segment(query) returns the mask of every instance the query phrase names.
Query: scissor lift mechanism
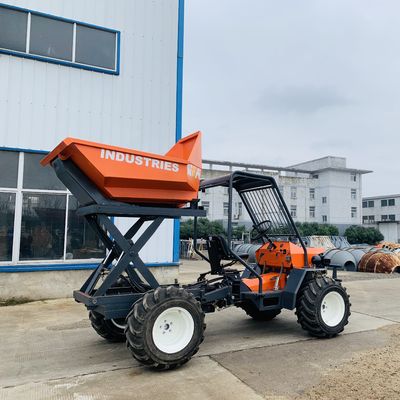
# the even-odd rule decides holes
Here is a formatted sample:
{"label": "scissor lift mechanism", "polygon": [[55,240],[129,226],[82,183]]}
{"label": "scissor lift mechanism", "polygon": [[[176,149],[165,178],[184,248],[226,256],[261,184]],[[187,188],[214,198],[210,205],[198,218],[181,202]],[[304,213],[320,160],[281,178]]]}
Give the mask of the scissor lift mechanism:
{"label": "scissor lift mechanism", "polygon": [[[179,218],[183,216],[201,217],[206,215],[205,211],[197,208],[197,203],[192,203],[189,208],[178,208],[139,206],[106,199],[102,194],[70,160],[54,159],[52,165],[58,177],[77,199],[80,205],[77,214],[85,218],[88,223],[96,232],[108,251],[107,255],[92,273],[80,289],[73,293],[75,300],[86,305],[88,309],[95,310],[103,315],[108,319],[125,318],[134,302],[143,296],[146,291],[157,288],[159,283],[140,257],[139,252],[150,239],[165,219]],[[134,217],[138,218],[126,233],[122,234],[110,217]],[[132,286],[124,291],[126,293],[113,293],[113,285],[125,271]],[[150,222],[149,226],[142,232],[136,240],[132,240],[146,222]],[[102,276],[106,278],[98,285],[99,281]]]}

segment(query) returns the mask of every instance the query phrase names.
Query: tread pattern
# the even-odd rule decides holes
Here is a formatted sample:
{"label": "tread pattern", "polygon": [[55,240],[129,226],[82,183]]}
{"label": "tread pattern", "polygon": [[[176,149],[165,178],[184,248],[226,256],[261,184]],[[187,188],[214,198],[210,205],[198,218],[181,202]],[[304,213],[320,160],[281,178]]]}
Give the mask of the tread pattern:
{"label": "tread pattern", "polygon": [[[301,325],[303,329],[309,332],[313,336],[321,338],[330,338],[335,336],[344,330],[344,328],[348,323],[348,319],[351,314],[350,309],[351,303],[348,301],[350,296],[346,293],[346,289],[342,286],[340,282],[321,274],[315,274],[314,277],[304,282],[298,294],[296,308],[297,322]],[[334,290],[341,294],[345,302],[345,315],[342,321],[335,327],[329,327],[324,324],[320,316],[319,305],[326,292]]]}
{"label": "tread pattern", "polygon": [[[204,320],[205,315],[200,304],[191,293],[181,288],[170,286],[168,287],[160,287],[145,294],[143,298],[135,303],[126,319],[127,323],[125,331],[127,346],[134,358],[141,363],[147,366],[160,370],[166,370],[178,367],[189,361],[193,355],[197,353],[200,345],[204,339],[204,331],[206,327]],[[167,354],[159,351],[156,354],[150,350],[148,344],[151,334],[151,327],[148,323],[151,315],[159,306],[170,300],[180,300],[184,302],[188,302],[195,308],[199,315],[201,322],[200,332],[194,345],[182,356],[175,359],[173,354]]]}
{"label": "tread pattern", "polygon": [[281,313],[281,309],[273,310],[266,310],[262,311],[258,310],[256,306],[253,303],[249,302],[245,302],[239,306],[246,312],[246,314],[255,320],[260,321],[270,321],[275,318],[275,317]]}
{"label": "tread pattern", "polygon": [[89,318],[92,326],[96,333],[108,341],[113,343],[118,342],[123,342],[126,340],[124,331],[116,326],[109,320],[105,320],[103,315],[98,313],[94,311],[89,311]]}

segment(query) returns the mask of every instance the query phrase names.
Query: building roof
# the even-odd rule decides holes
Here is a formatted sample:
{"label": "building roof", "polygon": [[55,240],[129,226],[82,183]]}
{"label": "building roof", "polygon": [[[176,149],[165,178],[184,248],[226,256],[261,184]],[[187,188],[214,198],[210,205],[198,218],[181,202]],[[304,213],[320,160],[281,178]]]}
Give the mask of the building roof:
{"label": "building roof", "polygon": [[376,200],[383,199],[396,198],[400,197],[400,194],[393,194],[389,195],[373,196],[370,196],[362,197],[362,200]]}
{"label": "building roof", "polygon": [[324,171],[331,170],[353,173],[366,174],[374,171],[368,170],[358,169],[343,167],[328,166],[316,169],[302,168],[297,167],[305,164],[326,159],[328,157],[321,157],[323,158],[307,161],[307,162],[287,167],[280,167],[261,164],[244,163],[240,162],[223,161],[203,159],[203,164],[218,165],[229,167],[237,167],[247,169],[258,169],[264,171],[276,171],[281,172],[281,171],[298,173],[313,174]]}

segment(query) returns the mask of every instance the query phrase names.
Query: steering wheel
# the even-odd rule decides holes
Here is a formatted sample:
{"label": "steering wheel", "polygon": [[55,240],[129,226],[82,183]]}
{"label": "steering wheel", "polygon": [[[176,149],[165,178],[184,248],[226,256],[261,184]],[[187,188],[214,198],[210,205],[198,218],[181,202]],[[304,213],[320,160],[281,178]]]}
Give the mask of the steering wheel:
{"label": "steering wheel", "polygon": [[[273,223],[269,220],[265,220],[255,225],[253,225],[253,229],[250,233],[250,238],[253,242],[254,241],[258,240],[265,236],[271,227]],[[264,225],[266,226],[262,228],[263,224]]]}

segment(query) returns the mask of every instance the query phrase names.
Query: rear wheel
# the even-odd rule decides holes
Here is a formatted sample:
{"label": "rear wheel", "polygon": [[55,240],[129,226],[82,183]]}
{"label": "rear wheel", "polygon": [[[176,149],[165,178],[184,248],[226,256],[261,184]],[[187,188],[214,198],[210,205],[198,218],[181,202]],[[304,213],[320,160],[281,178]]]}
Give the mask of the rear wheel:
{"label": "rear wheel", "polygon": [[296,312],[298,320],[303,329],[309,332],[312,336],[328,338],[335,336],[344,330],[345,325],[347,325],[350,314],[350,306],[349,297],[340,282],[334,280],[324,275],[317,275],[312,279],[308,280],[301,289],[297,301]]}
{"label": "rear wheel", "polygon": [[260,311],[253,303],[249,302],[244,303],[239,306],[246,312],[246,314],[255,320],[260,321],[269,321],[271,320],[281,313],[281,309],[273,310],[268,310]]}
{"label": "rear wheel", "polygon": [[143,298],[136,303],[127,317],[127,325],[125,330],[128,346],[134,358],[143,364],[158,369],[171,369],[184,364],[198,351],[200,345],[204,338],[204,314],[199,303],[192,294],[181,288],[170,286],[166,288],[160,287],[145,294]]}
{"label": "rear wheel", "polygon": [[124,333],[125,325],[125,318],[111,319],[106,320],[103,315],[94,311],[89,311],[89,317],[90,321],[93,328],[96,332],[98,334],[105,339],[110,342],[125,342],[125,331]]}

